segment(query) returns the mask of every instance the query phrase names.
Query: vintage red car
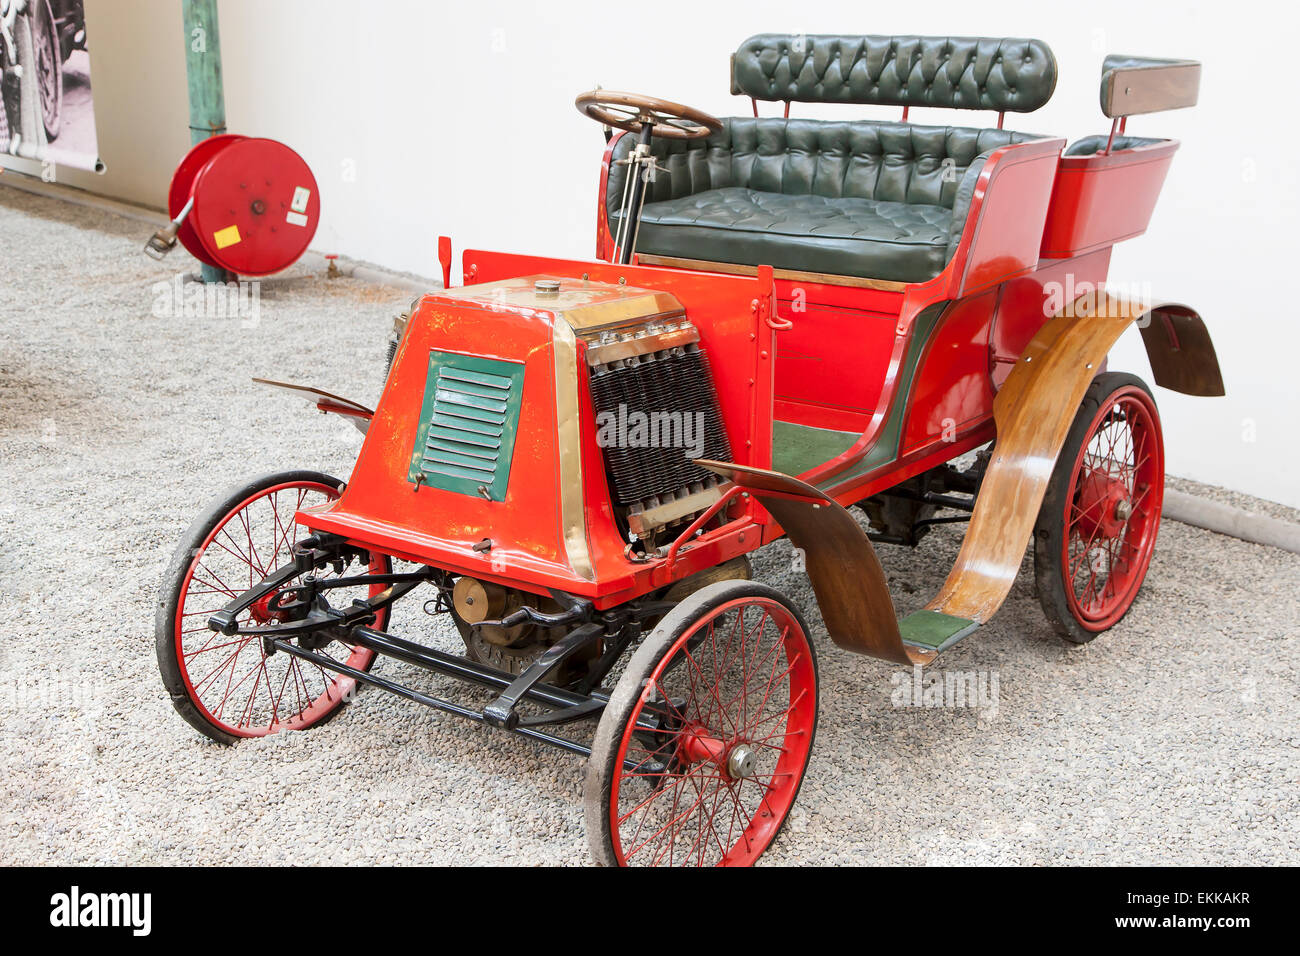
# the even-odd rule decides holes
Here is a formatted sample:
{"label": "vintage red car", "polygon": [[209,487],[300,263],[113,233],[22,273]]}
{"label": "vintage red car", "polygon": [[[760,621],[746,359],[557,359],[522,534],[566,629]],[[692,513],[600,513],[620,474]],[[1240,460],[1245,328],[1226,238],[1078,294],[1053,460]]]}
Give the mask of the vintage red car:
{"label": "vintage red car", "polygon": [[[1202,319],[1187,305],[1132,302],[1104,292],[1112,244],[1145,231],[1177,142],[1128,135],[1127,117],[1195,104],[1199,64],[1114,56],[1104,60],[1100,102],[1111,131],[1074,142],[1005,129],[1004,117],[1041,108],[1056,87],[1056,59],[1043,41],[1024,39],[762,35],[745,40],[732,58],[732,92],[752,98],[754,115],[721,120],[656,98],[598,90],[578,97],[578,107],[609,129],[597,202],[596,258],[579,261],[467,249],[454,288],[450,242],[439,243],[446,287],[419,297],[397,321],[386,384],[376,409],[307,388],[317,407],[350,416],[367,434],[349,479],[296,470],[255,479],[225,495],[192,525],[169,568],[159,603],[157,649],[164,682],[181,716],[219,742],[314,726],[334,716],[361,683],[588,758],[585,815],[594,859],[609,864],[750,864],[773,842],[799,790],[817,729],[817,656],[801,607],[751,576],[749,552],[788,535],[806,568],[831,640],[839,647],[902,665],[925,665],[988,621],[1005,599],[1032,540],[1037,591],[1049,622],[1066,640],[1085,643],[1118,622],[1133,602],[1151,560],[1161,513],[1164,459],[1159,412],[1145,382],[1105,368],[1108,349],[1130,324],[1140,327],[1157,384],[1189,394],[1223,394],[1217,359]],[[871,541],[913,545],[935,522],[970,521],[950,577],[926,608],[898,619]],[[456,623],[466,648],[458,656],[388,632],[391,604],[410,593]],[[493,690],[488,704],[442,699],[371,671],[381,654]],[[826,121],[790,117],[791,104],[813,102],[901,107],[898,119]],[[989,126],[927,126],[913,121],[924,107],[955,107],[997,117]],[[782,103],[784,116],[759,116],[759,103]]]}

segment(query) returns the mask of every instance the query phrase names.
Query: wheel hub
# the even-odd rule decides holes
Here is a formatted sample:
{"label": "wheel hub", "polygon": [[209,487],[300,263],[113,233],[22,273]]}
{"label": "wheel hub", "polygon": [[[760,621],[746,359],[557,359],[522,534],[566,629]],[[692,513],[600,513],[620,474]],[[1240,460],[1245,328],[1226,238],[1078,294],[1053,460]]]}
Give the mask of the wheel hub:
{"label": "wheel hub", "polygon": [[1116,537],[1122,534],[1134,510],[1128,488],[1125,483],[1094,468],[1081,480],[1076,501],[1078,512],[1077,525],[1087,539]]}
{"label": "wheel hub", "polygon": [[728,775],[735,779],[744,779],[752,776],[755,771],[757,763],[757,754],[749,745],[741,743],[732,748],[727,758],[726,767]]}
{"label": "wheel hub", "polygon": [[281,615],[271,610],[271,601],[276,595],[275,591],[260,598],[251,605],[249,609],[252,618],[258,625],[264,625],[280,619]]}
{"label": "wheel hub", "polygon": [[750,745],[741,741],[736,741],[729,745],[726,741],[709,733],[706,728],[697,725],[684,731],[682,735],[681,754],[687,764],[709,762],[714,764],[730,778],[738,780],[748,778],[755,773],[757,765],[757,751]]}

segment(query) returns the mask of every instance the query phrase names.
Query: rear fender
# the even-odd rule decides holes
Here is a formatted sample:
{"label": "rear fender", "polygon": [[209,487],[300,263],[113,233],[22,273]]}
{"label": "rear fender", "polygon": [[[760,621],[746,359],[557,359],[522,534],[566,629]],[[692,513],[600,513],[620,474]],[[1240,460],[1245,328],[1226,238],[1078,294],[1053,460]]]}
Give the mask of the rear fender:
{"label": "rear fender", "polygon": [[1156,384],[1188,395],[1211,397],[1223,396],[1225,391],[1215,349],[1205,323],[1197,312],[1184,305],[1169,304],[1150,309],[1138,321]]}
{"label": "rear fender", "polygon": [[1176,304],[1151,305],[1107,294],[1082,296],[1041,328],[1031,341],[994,400],[997,440],[959,556],[941,591],[926,608],[983,624],[999,609],[1009,593],[1019,569],[1060,450],[1088,386],[1101,369],[1107,353],[1125,329],[1135,322],[1141,328],[1157,384],[1195,395],[1223,395],[1223,385],[1213,347],[1201,318],[1192,309]]}

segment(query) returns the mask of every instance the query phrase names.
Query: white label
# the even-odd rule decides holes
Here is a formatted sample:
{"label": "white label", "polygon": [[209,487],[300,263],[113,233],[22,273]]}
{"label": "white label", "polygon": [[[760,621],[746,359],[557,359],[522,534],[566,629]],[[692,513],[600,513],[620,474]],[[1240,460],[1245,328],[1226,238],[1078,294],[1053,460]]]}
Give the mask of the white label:
{"label": "white label", "polygon": [[308,223],[308,218],[304,214],[293,212],[289,212],[286,216],[286,221],[290,224],[302,227],[306,227]]}
{"label": "white label", "polygon": [[296,213],[305,213],[307,209],[308,203],[311,195],[311,191],[305,187],[300,186],[295,189],[294,195],[291,204],[291,209]]}

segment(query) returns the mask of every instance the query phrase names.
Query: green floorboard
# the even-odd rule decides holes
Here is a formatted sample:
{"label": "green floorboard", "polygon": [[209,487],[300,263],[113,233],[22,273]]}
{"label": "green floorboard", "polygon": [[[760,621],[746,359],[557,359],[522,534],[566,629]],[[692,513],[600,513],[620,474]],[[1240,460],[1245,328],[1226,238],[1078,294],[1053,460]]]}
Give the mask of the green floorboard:
{"label": "green floorboard", "polygon": [[775,420],[773,424],[773,466],[776,470],[794,477],[843,453],[861,437],[860,433],[843,432]]}
{"label": "green floorboard", "polygon": [[936,651],[945,649],[971,633],[978,627],[977,623],[971,620],[930,610],[921,610],[912,613],[899,622],[903,643]]}

